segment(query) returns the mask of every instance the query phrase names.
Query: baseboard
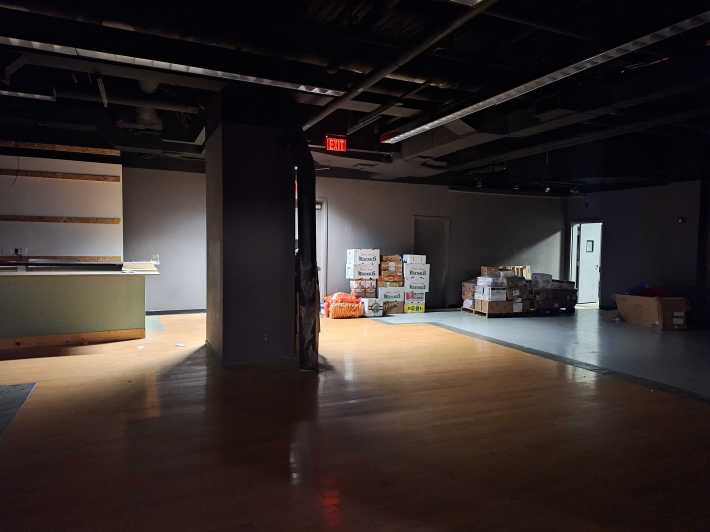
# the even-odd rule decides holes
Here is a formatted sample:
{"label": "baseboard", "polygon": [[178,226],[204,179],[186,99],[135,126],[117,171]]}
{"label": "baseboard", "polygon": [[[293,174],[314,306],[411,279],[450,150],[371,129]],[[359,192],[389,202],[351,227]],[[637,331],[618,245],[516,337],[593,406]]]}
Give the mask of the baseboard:
{"label": "baseboard", "polygon": [[201,313],[205,313],[208,311],[205,309],[185,309],[181,310],[174,310],[152,311],[146,311],[146,315],[160,315],[181,314],[190,314]]}
{"label": "baseboard", "polygon": [[29,348],[77,346],[90,344],[139,339],[145,338],[145,328],[127,329],[74,333],[53,335],[29,336],[10,338],[0,338],[0,352],[20,350]]}

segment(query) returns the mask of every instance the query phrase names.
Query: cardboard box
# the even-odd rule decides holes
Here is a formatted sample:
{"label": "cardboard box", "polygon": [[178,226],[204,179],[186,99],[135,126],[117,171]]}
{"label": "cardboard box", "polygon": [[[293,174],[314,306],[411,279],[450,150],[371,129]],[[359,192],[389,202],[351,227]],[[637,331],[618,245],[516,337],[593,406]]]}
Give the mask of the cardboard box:
{"label": "cardboard box", "polygon": [[552,275],[544,273],[532,273],[532,286],[533,290],[549,289],[552,288]]}
{"label": "cardboard box", "polygon": [[577,290],[563,290],[549,289],[536,290],[534,297],[536,310],[546,310],[573,309],[577,302]]}
{"label": "cardboard box", "polygon": [[624,321],[632,324],[657,328],[663,330],[687,330],[687,313],[689,309],[688,301],[684,298],[674,297],[663,297],[659,298],[616,294],[615,296],[619,313]]}
{"label": "cardboard box", "polygon": [[476,284],[479,286],[502,287],[507,287],[507,283],[505,279],[501,277],[481,276],[476,279]]}
{"label": "cardboard box", "polygon": [[378,289],[378,297],[385,303],[392,301],[396,302],[400,302],[404,303],[405,297],[405,292],[404,288],[400,287],[396,288],[392,287],[384,287]]}
{"label": "cardboard box", "polygon": [[514,314],[514,307],[515,303],[511,301],[491,301],[476,299],[475,302],[475,310],[488,315],[495,315]]}
{"label": "cardboard box", "polygon": [[410,277],[404,279],[404,286],[405,290],[420,290],[425,292],[429,292],[429,282],[428,278],[423,277],[419,277],[409,278]]}
{"label": "cardboard box", "polygon": [[363,306],[363,317],[382,317],[384,309],[382,301],[378,298],[364,298],[361,302]]}
{"label": "cardboard box", "polygon": [[399,255],[385,255],[381,257],[381,262],[383,263],[390,262],[401,263],[403,258]]}
{"label": "cardboard box", "polygon": [[355,297],[362,298],[376,298],[378,294],[377,293],[377,288],[373,288],[371,289],[351,289],[351,295]]}
{"label": "cardboard box", "polygon": [[379,264],[380,260],[380,249],[348,249],[346,253],[346,262],[349,264]]}
{"label": "cardboard box", "polygon": [[426,297],[426,291],[422,290],[405,290],[404,297],[405,307],[407,303],[408,304],[419,304],[424,305]]}
{"label": "cardboard box", "polygon": [[404,301],[385,301],[383,304],[384,310],[384,314],[390,315],[391,314],[400,314],[404,313]]}
{"label": "cardboard box", "polygon": [[551,289],[570,290],[575,290],[576,288],[575,283],[571,281],[556,280],[552,280],[550,287]]}
{"label": "cardboard box", "polygon": [[373,263],[371,264],[354,264],[348,263],[346,266],[346,278],[355,280],[360,279],[377,279],[379,275],[379,269],[378,264]]}
{"label": "cardboard box", "polygon": [[508,295],[507,288],[502,288],[486,286],[477,286],[476,288],[475,297],[476,299],[488,301],[504,301],[508,300]]}
{"label": "cardboard box", "polygon": [[404,274],[405,278],[410,277],[429,277],[430,271],[430,264],[410,263],[404,263]]}
{"label": "cardboard box", "polygon": [[406,254],[402,256],[402,258],[404,263],[415,264],[426,264],[426,255],[420,255]]}
{"label": "cardboard box", "polygon": [[377,287],[380,288],[386,287],[389,288],[403,287],[404,286],[404,282],[403,278],[399,280],[393,281],[388,280],[380,278],[377,282]]}
{"label": "cardboard box", "polygon": [[475,297],[475,291],[477,284],[477,280],[468,280],[462,282],[462,290],[461,294],[462,296],[462,300],[473,300]]}
{"label": "cardboard box", "polygon": [[357,279],[353,280],[350,280],[350,289],[372,289],[377,288],[377,280],[371,279]]}
{"label": "cardboard box", "polygon": [[404,312],[407,313],[421,313],[425,312],[425,304],[421,303],[405,303],[404,306]]}
{"label": "cardboard box", "polygon": [[392,275],[403,275],[403,264],[400,262],[386,261],[388,262],[380,262],[380,271],[383,275],[387,274]]}

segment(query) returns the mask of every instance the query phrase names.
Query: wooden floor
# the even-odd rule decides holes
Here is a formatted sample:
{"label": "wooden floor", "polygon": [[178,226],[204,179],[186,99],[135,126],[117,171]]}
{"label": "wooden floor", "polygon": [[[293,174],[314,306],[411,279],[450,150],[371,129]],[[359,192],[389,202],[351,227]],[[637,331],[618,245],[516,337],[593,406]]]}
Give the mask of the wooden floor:
{"label": "wooden floor", "polygon": [[707,530],[710,522],[710,405],[555,362],[428,325],[388,325],[369,320],[324,321],[320,349],[333,368],[319,375],[253,370],[224,371],[212,364],[203,351],[204,317],[198,314],[160,317],[163,328],[142,340],[74,349],[62,356],[0,362],[0,384],[38,382],[35,392],[0,439],[0,530],[183,531],[408,531],[531,530]]}

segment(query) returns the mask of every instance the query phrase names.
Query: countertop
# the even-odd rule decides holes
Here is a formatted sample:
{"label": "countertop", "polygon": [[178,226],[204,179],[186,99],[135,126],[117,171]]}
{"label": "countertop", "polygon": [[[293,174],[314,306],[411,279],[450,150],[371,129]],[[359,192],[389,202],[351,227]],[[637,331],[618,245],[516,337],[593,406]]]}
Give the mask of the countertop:
{"label": "countertop", "polygon": [[34,270],[28,271],[6,270],[0,270],[0,277],[7,276],[133,276],[142,275],[146,276],[159,275],[159,272],[129,271],[102,271],[80,270],[50,270],[42,271]]}

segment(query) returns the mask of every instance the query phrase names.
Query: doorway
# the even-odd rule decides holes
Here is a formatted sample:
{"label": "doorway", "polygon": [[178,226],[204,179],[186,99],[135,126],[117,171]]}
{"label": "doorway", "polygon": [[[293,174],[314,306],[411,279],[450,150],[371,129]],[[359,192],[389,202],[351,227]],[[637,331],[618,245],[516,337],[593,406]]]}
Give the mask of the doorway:
{"label": "doorway", "polygon": [[429,291],[426,295],[426,307],[429,309],[446,308],[446,283],[448,276],[449,241],[450,227],[450,219],[445,217],[420,216],[414,215],[414,253],[427,255],[427,261],[430,265],[430,274]]}
{"label": "doorway", "polygon": [[316,257],[317,261],[319,286],[321,296],[327,293],[326,285],[327,281],[327,203],[323,200],[318,200],[316,203]]}
{"label": "doorway", "polygon": [[570,249],[570,280],[576,283],[578,291],[578,304],[583,305],[598,306],[600,300],[601,258],[603,223],[599,222],[572,223]]}

